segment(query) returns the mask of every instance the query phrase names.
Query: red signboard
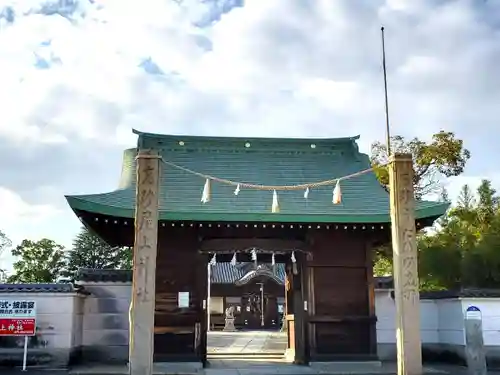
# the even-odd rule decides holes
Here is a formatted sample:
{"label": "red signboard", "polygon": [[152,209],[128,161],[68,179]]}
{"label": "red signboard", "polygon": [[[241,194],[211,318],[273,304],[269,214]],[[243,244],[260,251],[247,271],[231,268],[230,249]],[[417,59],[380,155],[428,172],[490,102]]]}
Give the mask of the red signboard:
{"label": "red signboard", "polygon": [[0,336],[34,336],[36,328],[36,323],[35,319],[27,318],[0,318]]}

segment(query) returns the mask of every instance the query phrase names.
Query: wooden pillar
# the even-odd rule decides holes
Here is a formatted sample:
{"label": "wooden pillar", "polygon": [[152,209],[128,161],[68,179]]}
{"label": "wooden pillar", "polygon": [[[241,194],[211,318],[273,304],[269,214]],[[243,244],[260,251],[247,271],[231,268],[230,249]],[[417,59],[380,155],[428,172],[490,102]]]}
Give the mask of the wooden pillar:
{"label": "wooden pillar", "polygon": [[395,293],[397,329],[396,335],[397,339],[398,375],[422,375],[422,370],[419,285],[416,240],[415,215],[415,204],[413,184],[413,171],[412,154],[396,154],[391,156],[389,168],[390,209],[391,213]]}
{"label": "wooden pillar", "polygon": [[156,265],[158,237],[159,185],[160,158],[158,154],[150,150],[139,150],[137,158],[137,174],[136,197],[134,255],[133,260],[133,283],[130,313],[130,332],[129,371],[130,375],[151,375],[153,371],[154,337]]}
{"label": "wooden pillar", "polygon": [[296,359],[295,363],[305,365],[309,364],[309,351],[308,316],[309,305],[308,290],[308,267],[307,256],[303,253],[299,253],[298,259],[299,265],[298,263],[299,273],[297,283],[300,287],[299,294],[300,298],[296,298],[301,302],[296,304],[294,316],[295,316],[296,338],[298,339],[296,342]]}
{"label": "wooden pillar", "polygon": [[377,323],[375,304],[375,291],[373,271],[373,254],[374,250],[372,245],[370,241],[367,241],[366,250],[366,277],[368,292],[368,310],[369,316],[369,340],[370,354],[376,356],[377,354],[377,342],[376,321]]}

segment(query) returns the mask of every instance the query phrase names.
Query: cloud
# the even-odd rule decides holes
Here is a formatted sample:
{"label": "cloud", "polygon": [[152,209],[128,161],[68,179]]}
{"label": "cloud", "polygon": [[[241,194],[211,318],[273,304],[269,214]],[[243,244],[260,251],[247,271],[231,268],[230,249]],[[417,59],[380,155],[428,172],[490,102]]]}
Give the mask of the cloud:
{"label": "cloud", "polygon": [[[30,237],[29,234],[40,234],[38,229],[44,227],[51,222],[54,218],[62,213],[61,209],[49,204],[30,204],[15,192],[0,186],[0,227],[4,233],[10,237],[11,233],[15,234],[15,238],[10,239],[16,242],[23,240],[16,235],[19,233],[24,233]],[[18,230],[21,226],[22,230]]]}
{"label": "cloud", "polygon": [[18,194],[3,187],[0,187],[0,206],[2,208],[0,216],[0,225],[3,227],[9,227],[27,223],[36,224],[48,219],[59,211],[50,205],[31,205],[22,199]]}
{"label": "cloud", "polygon": [[[442,129],[456,132],[473,154],[463,178],[496,177],[496,164],[500,151],[496,145],[500,130],[497,125],[500,94],[500,4],[494,1],[404,0],[309,0],[277,0],[255,1],[229,0],[149,0],[140,4],[115,0],[75,0],[63,2],[56,0],[11,0],[0,2],[0,96],[2,107],[0,127],[0,184],[38,208],[19,218],[40,217],[40,207],[55,206],[73,224],[64,231],[74,233],[79,224],[65,204],[62,194],[106,191],[115,187],[119,176],[121,149],[135,144],[130,128],[162,133],[209,135],[331,137],[361,134],[360,148],[367,153],[371,142],[385,139],[385,125],[381,54],[380,26],[385,25],[390,108],[392,133],[425,138]],[[40,192],[39,186],[54,186],[60,198]],[[47,234],[61,239],[60,231],[49,228]],[[13,229],[19,236],[26,231],[19,226]]]}
{"label": "cloud", "polygon": [[[9,238],[15,245],[23,239],[19,235],[23,235],[27,238],[38,240],[44,234],[40,232],[40,228],[45,228],[56,216],[61,214],[61,210],[49,204],[30,204],[19,196],[19,194],[4,187],[0,186],[0,228]],[[10,265],[13,260],[7,248],[5,252],[0,254],[0,268],[4,268],[4,265]],[[12,238],[11,234],[15,235]]]}
{"label": "cloud", "polygon": [[482,108],[474,117],[482,119],[483,130],[491,125],[494,108],[491,93],[498,95],[499,76],[494,63],[500,56],[500,44],[494,27],[482,22],[486,9],[471,2],[422,1],[417,4],[406,1],[364,1],[354,4],[348,1],[313,1],[309,2],[274,0],[241,4],[228,1],[152,1],[140,7],[115,1],[80,1],[55,13],[53,5],[47,15],[35,1],[30,11],[25,5],[14,8],[16,20],[6,26],[0,36],[3,66],[0,70],[9,82],[9,124],[0,127],[0,131],[12,139],[42,142],[63,142],[73,138],[130,142],[122,133],[132,127],[165,132],[207,133],[211,134],[253,132],[262,135],[340,135],[350,128],[373,141],[383,130],[383,103],[380,64],[380,24],[386,24],[389,74],[394,129],[399,133],[426,135],[444,126],[465,134],[469,122],[456,112],[467,104]]}

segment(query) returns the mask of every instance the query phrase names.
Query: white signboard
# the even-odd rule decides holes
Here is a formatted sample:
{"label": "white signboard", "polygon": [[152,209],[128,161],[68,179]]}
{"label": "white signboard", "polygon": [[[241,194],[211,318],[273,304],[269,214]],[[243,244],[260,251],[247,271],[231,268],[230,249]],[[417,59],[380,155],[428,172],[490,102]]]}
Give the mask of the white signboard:
{"label": "white signboard", "polygon": [[179,292],[178,295],[178,307],[181,308],[189,308],[190,303],[189,298],[189,292]]}
{"label": "white signboard", "polygon": [[469,306],[466,311],[465,318],[469,320],[482,320],[482,316],[481,312],[479,308],[475,306]]}
{"label": "white signboard", "polygon": [[3,318],[36,318],[36,302],[32,300],[6,299],[0,298],[0,319]]}

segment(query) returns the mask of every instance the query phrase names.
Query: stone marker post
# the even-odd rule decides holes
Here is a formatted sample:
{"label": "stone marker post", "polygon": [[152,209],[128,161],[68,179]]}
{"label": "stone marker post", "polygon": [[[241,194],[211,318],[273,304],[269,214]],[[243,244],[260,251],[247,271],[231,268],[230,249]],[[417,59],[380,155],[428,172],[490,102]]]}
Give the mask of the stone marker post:
{"label": "stone marker post", "polygon": [[470,375],[487,375],[487,368],[486,355],[484,345],[482,325],[482,314],[479,308],[475,306],[469,306],[466,310],[464,324],[465,330],[466,346],[465,351],[467,363],[468,371]]}
{"label": "stone marker post", "polygon": [[390,156],[389,173],[390,206],[392,229],[392,237],[394,280],[395,287],[397,352],[398,362],[398,375],[419,375],[423,373],[422,367],[420,321],[419,280],[418,276],[415,219],[415,204],[413,184],[413,163],[411,154],[396,154]]}
{"label": "stone marker post", "polygon": [[130,375],[151,375],[153,371],[155,296],[157,244],[158,240],[158,220],[160,156],[155,152],[148,150],[139,150],[137,161],[136,207],[135,218],[135,234],[133,264],[133,283],[130,312],[130,332],[129,371]]}

